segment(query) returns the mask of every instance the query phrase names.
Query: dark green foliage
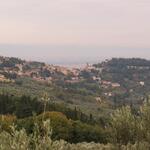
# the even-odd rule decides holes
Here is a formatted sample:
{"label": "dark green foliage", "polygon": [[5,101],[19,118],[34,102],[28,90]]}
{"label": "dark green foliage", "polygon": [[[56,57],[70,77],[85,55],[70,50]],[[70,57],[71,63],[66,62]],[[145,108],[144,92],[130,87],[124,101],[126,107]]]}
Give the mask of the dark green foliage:
{"label": "dark green foliage", "polygon": [[[150,64],[150,60],[148,60],[137,58],[133,58],[129,59],[125,58],[113,58],[113,59],[105,61],[99,64],[95,64],[94,66],[98,69],[101,69],[100,76],[102,80],[110,81],[112,83],[119,83],[120,85],[120,87],[116,88],[112,88],[111,86],[106,88],[102,88],[102,93],[106,93],[109,91],[111,91],[112,95],[111,97],[107,97],[107,99],[108,99],[115,102],[116,101],[118,106],[121,106],[125,104],[130,104],[132,100],[132,104],[134,104],[134,106],[139,106],[143,101],[143,97],[145,97],[145,93],[149,94],[150,88]],[[145,83],[144,86],[141,86],[140,83],[141,81]],[[95,73],[97,76],[98,74],[97,72],[97,74]]]}
{"label": "dark green foliage", "polygon": [[20,59],[12,57],[10,58],[1,57],[0,60],[2,60],[2,63],[0,64],[0,68],[8,67],[13,68],[11,67],[15,67],[16,64],[23,64],[21,63],[25,62]]}
{"label": "dark green foliage", "polygon": [[[39,114],[43,112],[43,109],[44,105],[43,101],[42,101],[37,98],[31,98],[30,96],[26,96],[24,95],[20,97],[17,97],[13,95],[8,95],[7,93],[5,94],[0,94],[0,114],[14,114],[19,118],[23,118],[31,116],[35,113],[35,114]],[[83,122],[89,123],[90,122],[95,122],[93,117],[92,119],[90,114],[90,116],[88,116],[86,115],[75,107],[75,109],[71,109],[64,106],[66,105],[60,104],[55,103],[53,102],[49,101],[47,102],[46,111],[58,111],[64,113],[69,119],[76,120],[80,120]]]}
{"label": "dark green foliage", "polygon": [[110,124],[112,136],[112,142],[117,143],[121,145],[123,144],[125,145],[129,143],[133,143],[132,144],[141,142],[145,141],[144,142],[150,143],[150,105],[150,101],[145,101],[143,105],[141,106],[139,111],[137,112],[139,113],[134,113],[134,111],[132,111],[132,108],[128,106],[117,109],[114,113],[111,118]]}
{"label": "dark green foliage", "polygon": [[[65,115],[59,112],[47,112],[38,116],[21,119],[17,120],[16,125],[17,123],[18,128],[25,128],[28,133],[28,134],[33,132],[34,123],[36,122],[37,123],[41,126],[41,134],[42,132],[42,128],[41,124],[43,119],[45,120],[50,119],[51,121],[51,125],[53,129],[52,135],[52,139],[54,140],[58,140],[63,139],[71,143],[86,142],[84,141],[90,142],[95,141],[93,142],[107,143],[107,139],[109,134],[106,130],[102,129],[100,126],[96,125],[90,125],[79,121],[75,121],[68,119],[67,118]],[[44,115],[44,119],[43,116],[43,114]]]}
{"label": "dark green foliage", "polygon": [[106,132],[107,131],[103,129],[96,125],[90,125],[82,123],[79,121],[75,121],[77,122],[73,122],[72,125],[72,137],[71,142],[75,143],[82,142],[86,142],[84,141],[88,142],[95,141],[93,142],[107,143],[108,134],[110,133]]}

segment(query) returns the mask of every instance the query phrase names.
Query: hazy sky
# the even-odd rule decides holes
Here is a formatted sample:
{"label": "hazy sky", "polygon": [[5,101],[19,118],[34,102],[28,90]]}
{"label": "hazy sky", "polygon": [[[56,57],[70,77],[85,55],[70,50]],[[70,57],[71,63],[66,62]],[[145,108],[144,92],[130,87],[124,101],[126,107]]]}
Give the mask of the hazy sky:
{"label": "hazy sky", "polygon": [[31,59],[35,59],[49,61],[74,61],[79,60],[86,61],[100,58],[115,57],[141,57],[150,58],[150,0],[0,0],[0,55],[16,56]]}

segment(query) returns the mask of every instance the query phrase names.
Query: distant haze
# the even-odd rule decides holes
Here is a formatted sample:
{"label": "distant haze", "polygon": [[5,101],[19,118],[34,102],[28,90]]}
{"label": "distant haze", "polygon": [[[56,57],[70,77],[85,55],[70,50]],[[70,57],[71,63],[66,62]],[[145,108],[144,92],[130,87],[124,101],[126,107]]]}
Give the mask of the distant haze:
{"label": "distant haze", "polygon": [[7,56],[11,56],[18,57],[29,60],[34,60],[43,61],[48,63],[61,64],[77,64],[88,63],[86,62],[92,63],[100,61],[114,57],[138,57],[143,58],[150,59],[150,49],[143,48],[112,48],[88,46],[74,46],[76,45],[70,46],[63,46],[65,45],[58,46],[54,46],[36,45],[0,45],[0,55]]}
{"label": "distant haze", "polygon": [[80,63],[93,62],[113,57],[140,57],[150,59],[150,2],[149,0],[42,0],[3,0],[0,5],[0,55],[19,57],[30,60],[30,59],[44,61],[51,63]]}

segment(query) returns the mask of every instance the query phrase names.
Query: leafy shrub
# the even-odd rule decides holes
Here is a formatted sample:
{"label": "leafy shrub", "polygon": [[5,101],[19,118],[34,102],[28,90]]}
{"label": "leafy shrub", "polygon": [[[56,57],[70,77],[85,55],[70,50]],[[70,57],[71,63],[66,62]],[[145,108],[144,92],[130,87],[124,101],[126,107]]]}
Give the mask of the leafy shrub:
{"label": "leafy shrub", "polygon": [[4,131],[0,133],[0,150],[149,150],[150,146],[148,142],[137,142],[134,144],[121,145],[115,144],[116,145],[110,144],[105,144],[107,145],[91,142],[93,143],[86,143],[86,142],[74,144],[67,143],[67,142],[62,140],[56,141],[51,140],[52,130],[51,126],[50,125],[50,120],[46,120],[41,123],[43,132],[41,134],[41,126],[39,126],[36,122],[34,125],[34,129],[32,134],[27,134],[25,129],[17,130],[15,126],[10,126],[11,130],[11,133]]}
{"label": "leafy shrub", "polygon": [[4,131],[11,132],[11,130],[10,125],[14,125],[12,124],[16,121],[16,117],[12,115],[0,115],[0,132]]}
{"label": "leafy shrub", "polygon": [[128,144],[130,142],[135,143],[136,139],[135,140],[136,136],[137,126],[136,122],[137,123],[134,115],[132,114],[131,109],[129,106],[125,106],[127,107],[124,107],[120,109],[116,110],[112,117],[111,123],[113,138],[113,142],[118,143],[124,144]]}

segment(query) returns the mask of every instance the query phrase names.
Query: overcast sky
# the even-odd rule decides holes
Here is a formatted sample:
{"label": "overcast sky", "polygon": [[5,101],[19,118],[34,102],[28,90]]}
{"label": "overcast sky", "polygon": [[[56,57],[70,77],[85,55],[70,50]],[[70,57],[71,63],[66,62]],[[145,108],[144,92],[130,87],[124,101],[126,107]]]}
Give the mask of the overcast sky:
{"label": "overcast sky", "polygon": [[150,0],[0,0],[0,55],[15,56],[30,59],[35,59],[47,61],[69,61],[67,62],[83,60],[82,61],[115,57],[141,57],[150,58]]}

